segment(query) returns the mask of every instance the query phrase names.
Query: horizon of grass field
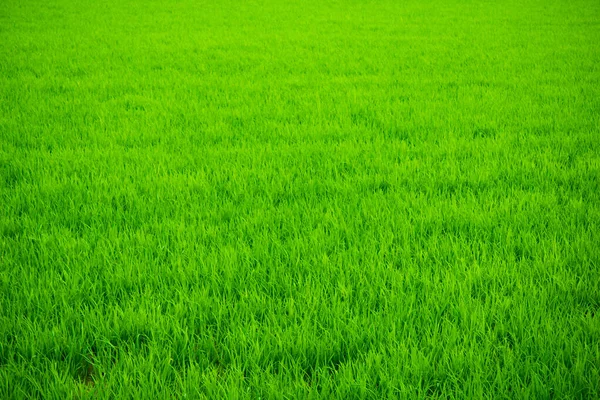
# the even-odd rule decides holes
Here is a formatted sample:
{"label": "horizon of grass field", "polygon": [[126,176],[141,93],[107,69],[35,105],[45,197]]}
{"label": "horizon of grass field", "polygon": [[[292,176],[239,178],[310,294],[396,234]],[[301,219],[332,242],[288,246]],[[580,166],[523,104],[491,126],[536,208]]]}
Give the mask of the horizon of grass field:
{"label": "horizon of grass field", "polygon": [[600,398],[600,187],[600,3],[592,1],[332,1],[115,1],[3,1],[0,16],[0,398]]}

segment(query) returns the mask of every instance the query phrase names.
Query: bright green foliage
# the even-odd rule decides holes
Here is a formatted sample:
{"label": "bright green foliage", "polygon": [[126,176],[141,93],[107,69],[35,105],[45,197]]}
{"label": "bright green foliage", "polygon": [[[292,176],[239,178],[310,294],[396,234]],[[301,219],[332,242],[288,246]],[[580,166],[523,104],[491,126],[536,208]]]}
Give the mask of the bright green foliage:
{"label": "bright green foliage", "polygon": [[305,0],[143,0],[2,0],[0,6],[0,398],[410,398],[600,398],[600,3],[596,0],[444,0]]}

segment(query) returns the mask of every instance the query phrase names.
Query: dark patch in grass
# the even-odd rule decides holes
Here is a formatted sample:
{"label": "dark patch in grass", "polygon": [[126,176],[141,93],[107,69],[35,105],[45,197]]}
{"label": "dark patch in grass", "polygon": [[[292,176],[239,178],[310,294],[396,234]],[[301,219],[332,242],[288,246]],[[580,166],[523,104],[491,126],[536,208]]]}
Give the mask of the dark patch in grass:
{"label": "dark patch in grass", "polygon": [[380,131],[384,131],[385,126],[379,118],[372,111],[365,109],[361,109],[350,114],[351,121],[354,126],[363,127]]}
{"label": "dark patch in grass", "polygon": [[14,221],[10,220],[6,220],[4,221],[0,221],[0,237],[2,237],[10,239],[14,239],[18,238],[23,234],[23,230],[22,226]]}
{"label": "dark patch in grass", "polygon": [[489,190],[489,183],[482,181],[468,181],[439,181],[434,183],[433,188],[434,192],[438,195],[451,196],[463,196],[470,193],[477,196]]}
{"label": "dark patch in grass", "polygon": [[340,369],[344,364],[348,363],[357,358],[356,355],[351,355],[347,349],[336,349],[338,350],[333,350],[324,358],[321,357],[317,358],[309,356],[309,361],[303,368],[303,378],[306,384],[315,388],[319,392],[321,389],[318,383],[317,375],[322,371],[331,376],[337,374]]}
{"label": "dark patch in grass", "polygon": [[290,191],[285,191],[281,190],[272,195],[272,201],[273,205],[277,207],[280,206],[286,206],[290,204],[294,204],[295,200],[296,202],[296,197],[294,193]]}
{"label": "dark patch in grass", "polygon": [[473,82],[472,80],[472,85],[475,86],[485,88],[493,87],[498,85],[496,83],[484,80],[474,80]]}
{"label": "dark patch in grass", "polygon": [[133,201],[131,196],[121,194],[119,195],[115,195],[111,200],[111,205],[114,210],[119,212],[126,213],[132,210],[133,206]]}
{"label": "dark patch in grass", "polygon": [[105,350],[108,350],[115,359],[118,355],[118,350],[122,349],[126,351],[134,351],[139,354],[148,354],[151,340],[152,333],[150,330],[132,329],[125,329],[117,333],[108,340],[109,346],[105,346]]}
{"label": "dark patch in grass", "polygon": [[8,332],[3,335],[2,340],[0,347],[0,367],[9,364],[17,359],[16,354],[14,349],[15,349],[17,342],[17,336],[12,333]]}
{"label": "dark patch in grass", "polygon": [[581,196],[582,200],[589,201],[597,201],[600,197],[600,182],[595,173],[585,172],[576,176],[562,177],[557,177],[555,181],[557,186],[562,189],[571,196],[577,195]]}
{"label": "dark patch in grass", "polygon": [[189,342],[188,342],[182,338],[174,338],[172,345],[172,363],[173,367],[177,369],[184,370],[190,366],[194,358],[194,353],[190,354]]}
{"label": "dark patch in grass", "polygon": [[472,133],[474,139],[475,138],[492,138],[496,136],[497,132],[497,130],[492,128],[479,127],[474,129]]}
{"label": "dark patch in grass", "polygon": [[411,133],[409,129],[398,126],[390,121],[383,120],[375,113],[369,110],[363,109],[364,110],[359,110],[350,114],[350,120],[354,126],[365,128],[369,130],[377,132],[382,135],[384,139],[389,140],[405,141],[409,142],[411,137]]}
{"label": "dark patch in grass", "polygon": [[487,302],[490,292],[490,287],[484,281],[480,280],[475,282],[471,285],[471,289],[470,293],[472,299],[485,303]]}
{"label": "dark patch in grass", "polygon": [[443,394],[443,390],[442,386],[439,381],[435,380],[436,381],[430,382],[423,381],[424,385],[425,397],[428,398],[444,398],[440,396],[444,395]]}
{"label": "dark patch in grass", "polygon": [[515,260],[523,262],[530,262],[534,260],[534,257],[530,249],[521,245],[517,244],[513,249]]}
{"label": "dark patch in grass", "polygon": [[496,340],[503,345],[512,350],[514,350],[516,344],[516,340],[513,334],[509,331],[503,330],[499,330],[496,334]]}
{"label": "dark patch in grass", "polygon": [[355,166],[350,163],[344,162],[343,162],[334,167],[334,176],[342,178],[345,178],[352,175],[356,174],[356,170]]}
{"label": "dark patch in grass", "polygon": [[17,187],[24,179],[23,170],[19,167],[9,162],[0,162],[0,178],[3,185],[11,189]]}
{"label": "dark patch in grass", "polygon": [[385,194],[392,190],[392,186],[389,182],[385,181],[379,181],[377,182],[373,182],[368,184],[366,190],[371,193],[375,194],[376,193],[381,193]]}
{"label": "dark patch in grass", "polygon": [[213,338],[207,338],[202,348],[209,362],[220,371],[223,371],[228,368],[231,363],[231,359],[227,352],[223,349],[221,345]]}
{"label": "dark patch in grass", "polygon": [[529,129],[529,133],[535,136],[548,136],[554,133],[555,129],[553,126],[546,124],[547,125],[542,125],[534,126]]}
{"label": "dark patch in grass", "polygon": [[92,353],[87,356],[81,356],[81,359],[77,367],[75,372],[76,378],[87,386],[94,386],[95,383],[96,371],[93,360],[94,360],[94,355]]}
{"label": "dark patch in grass", "polygon": [[570,295],[575,306],[584,311],[584,313],[595,316],[600,308],[600,293],[598,290],[594,290],[590,288],[577,288],[572,290]]}
{"label": "dark patch in grass", "polygon": [[400,127],[393,125],[391,125],[384,131],[386,139],[393,140],[397,140],[401,141],[410,142],[411,137],[411,133],[409,129]]}

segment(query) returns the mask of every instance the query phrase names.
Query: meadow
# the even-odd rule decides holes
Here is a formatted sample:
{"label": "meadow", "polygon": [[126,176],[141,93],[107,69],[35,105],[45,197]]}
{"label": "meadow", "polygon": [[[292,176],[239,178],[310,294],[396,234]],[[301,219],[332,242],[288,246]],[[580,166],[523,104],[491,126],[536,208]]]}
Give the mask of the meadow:
{"label": "meadow", "polygon": [[380,0],[196,0],[0,0],[0,399],[166,398],[257,399],[340,398],[596,399],[600,397],[600,7],[598,0]]}

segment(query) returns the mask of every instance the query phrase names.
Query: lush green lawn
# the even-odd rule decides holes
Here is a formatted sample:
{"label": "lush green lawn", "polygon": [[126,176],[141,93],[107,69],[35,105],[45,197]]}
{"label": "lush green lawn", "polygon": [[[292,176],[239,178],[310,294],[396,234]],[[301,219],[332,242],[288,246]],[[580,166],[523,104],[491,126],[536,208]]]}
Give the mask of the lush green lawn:
{"label": "lush green lawn", "polygon": [[600,398],[600,3],[596,0],[442,1],[128,0],[0,0],[0,398],[309,398]]}

